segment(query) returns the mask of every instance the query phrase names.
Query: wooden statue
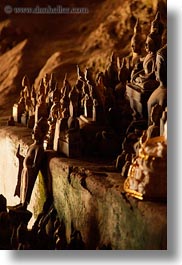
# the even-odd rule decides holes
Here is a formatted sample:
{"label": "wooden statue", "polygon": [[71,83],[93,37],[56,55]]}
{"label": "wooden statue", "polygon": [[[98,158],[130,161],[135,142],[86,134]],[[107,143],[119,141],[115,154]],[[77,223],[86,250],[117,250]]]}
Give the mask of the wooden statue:
{"label": "wooden statue", "polygon": [[126,57],[127,67],[130,71],[131,72],[136,64],[138,63],[141,57],[142,51],[142,34],[141,27],[139,21],[139,19],[137,19],[135,25],[134,29],[134,33],[131,39],[131,51],[130,55]]}
{"label": "wooden statue", "polygon": [[[39,171],[41,167],[42,162],[44,158],[44,149],[43,147],[44,139],[46,135],[48,127],[47,124],[47,120],[46,120],[42,118],[35,124],[33,131],[32,137],[34,140],[33,144],[29,146],[28,150],[23,162],[23,168],[21,174],[21,183],[19,188],[19,192],[17,189],[15,194],[20,196],[20,204],[8,208],[11,210],[26,210],[27,207],[30,201],[33,188]],[[17,156],[19,156],[19,147],[18,149]]]}
{"label": "wooden statue", "polygon": [[158,83],[155,79],[155,69],[156,53],[157,51],[160,47],[158,41],[158,35],[154,33],[150,33],[147,37],[145,45],[146,50],[147,54],[144,59],[143,64],[143,69],[140,71],[135,73],[132,77],[132,78],[131,82],[138,86],[142,89],[146,89],[151,90],[156,88],[158,84]]}
{"label": "wooden statue", "polygon": [[47,119],[49,114],[48,112],[48,108],[46,103],[45,92],[43,83],[43,79],[40,84],[37,102],[35,110],[35,122],[36,124],[41,117],[42,117]]}
{"label": "wooden statue", "polygon": [[47,143],[46,149],[52,149],[53,147],[54,136],[57,119],[60,117],[60,91],[57,85],[53,93],[53,104],[50,110],[50,112],[48,120],[49,128],[46,141]]}

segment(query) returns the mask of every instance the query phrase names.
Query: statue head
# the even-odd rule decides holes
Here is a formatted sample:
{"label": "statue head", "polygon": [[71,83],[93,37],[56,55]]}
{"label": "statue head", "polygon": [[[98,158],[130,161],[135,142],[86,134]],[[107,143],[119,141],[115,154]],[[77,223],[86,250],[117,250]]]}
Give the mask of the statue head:
{"label": "statue head", "polygon": [[159,50],[158,51],[156,57],[156,71],[155,69],[156,80],[160,82],[161,83],[166,87],[167,85],[167,44],[165,45]]}
{"label": "statue head", "polygon": [[162,22],[161,21],[160,12],[158,11],[156,15],[154,20],[153,20],[151,24],[151,28],[150,33],[154,33],[158,34],[162,37],[163,32],[164,28],[164,26]]}
{"label": "statue head", "polygon": [[151,52],[155,52],[159,49],[161,44],[160,37],[159,35],[154,33],[150,33],[147,37],[145,45],[145,48],[148,53]]}
{"label": "statue head", "polygon": [[48,126],[47,119],[46,119],[42,117],[38,120],[38,121],[34,126],[32,134],[32,138],[37,141],[42,142],[44,139],[46,135],[48,130]]}

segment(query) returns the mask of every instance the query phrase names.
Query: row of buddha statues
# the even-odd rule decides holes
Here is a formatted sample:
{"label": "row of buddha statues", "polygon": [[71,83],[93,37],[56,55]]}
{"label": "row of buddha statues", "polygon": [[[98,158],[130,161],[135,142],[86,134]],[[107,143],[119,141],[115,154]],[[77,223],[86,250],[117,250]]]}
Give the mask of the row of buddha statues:
{"label": "row of buddha statues", "polygon": [[[163,185],[166,176],[165,174],[167,142],[166,132],[167,124],[167,45],[162,43],[163,24],[160,19],[161,14],[157,13],[151,25],[150,31],[146,39],[146,56],[141,59],[139,48],[141,44],[140,40],[141,28],[137,19],[134,30],[134,34],[131,40],[132,54],[122,59],[112,53],[109,64],[104,72],[98,72],[95,78],[91,68],[87,68],[83,72],[77,64],[77,81],[72,87],[66,75],[61,86],[57,83],[53,73],[44,75],[37,90],[31,85],[27,76],[23,77],[19,102],[13,106],[13,117],[8,123],[12,126],[14,121],[24,124],[33,130],[34,143],[30,147],[25,160],[22,178],[29,179],[18,186],[17,196],[22,197],[21,202],[15,209],[26,209],[29,202],[40,164],[34,165],[34,172],[27,173],[30,169],[30,164],[26,165],[26,161],[35,161],[32,157],[35,149],[38,149],[41,157],[38,162],[43,158],[43,150],[53,150],[68,157],[80,157],[84,152],[89,155],[97,154],[102,156],[111,155],[116,158],[116,167],[126,179],[124,187],[125,191],[138,198],[142,199],[147,185],[152,187],[152,193],[155,189],[151,181],[155,180],[157,165],[162,165],[161,170],[163,179],[160,183],[156,197],[160,197],[160,191],[164,190],[162,197],[166,197],[166,185]],[[26,187],[26,183],[31,183],[31,187]]]}

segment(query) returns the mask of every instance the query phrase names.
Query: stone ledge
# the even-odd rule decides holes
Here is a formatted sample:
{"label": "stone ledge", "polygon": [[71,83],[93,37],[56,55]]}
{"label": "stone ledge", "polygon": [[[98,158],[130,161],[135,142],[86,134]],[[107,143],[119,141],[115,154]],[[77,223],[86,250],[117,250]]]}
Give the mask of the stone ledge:
{"label": "stone ledge", "polygon": [[[88,161],[83,161],[61,157],[55,157],[53,152],[47,152],[48,169],[47,169],[53,195],[54,203],[59,215],[60,219],[64,219],[66,226],[66,232],[68,241],[69,241],[71,230],[71,225],[81,232],[82,237],[87,249],[92,249],[101,248],[105,246],[115,249],[167,249],[167,205],[162,203],[144,202],[128,197],[123,194],[123,180],[119,173],[115,172],[113,166],[107,162],[100,161],[96,162]],[[31,130],[24,127],[0,127],[0,181],[1,183],[0,192],[6,196],[9,204],[16,203],[16,198],[13,197],[18,167],[15,155],[18,144],[20,143],[22,155],[25,155],[27,147],[32,141],[30,135]],[[42,208],[45,198],[47,190],[45,186],[43,175],[39,174],[33,192],[29,210],[33,212],[33,222]]]}

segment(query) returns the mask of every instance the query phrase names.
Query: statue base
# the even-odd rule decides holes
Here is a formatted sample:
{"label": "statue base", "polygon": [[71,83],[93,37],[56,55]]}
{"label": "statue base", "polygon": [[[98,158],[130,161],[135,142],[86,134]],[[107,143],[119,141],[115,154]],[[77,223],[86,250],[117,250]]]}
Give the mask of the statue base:
{"label": "statue base", "polygon": [[140,87],[131,83],[128,83],[126,86],[126,94],[128,97],[130,102],[130,106],[133,111],[133,115],[134,119],[148,119],[147,102],[154,89],[149,90],[147,89],[143,89]]}

